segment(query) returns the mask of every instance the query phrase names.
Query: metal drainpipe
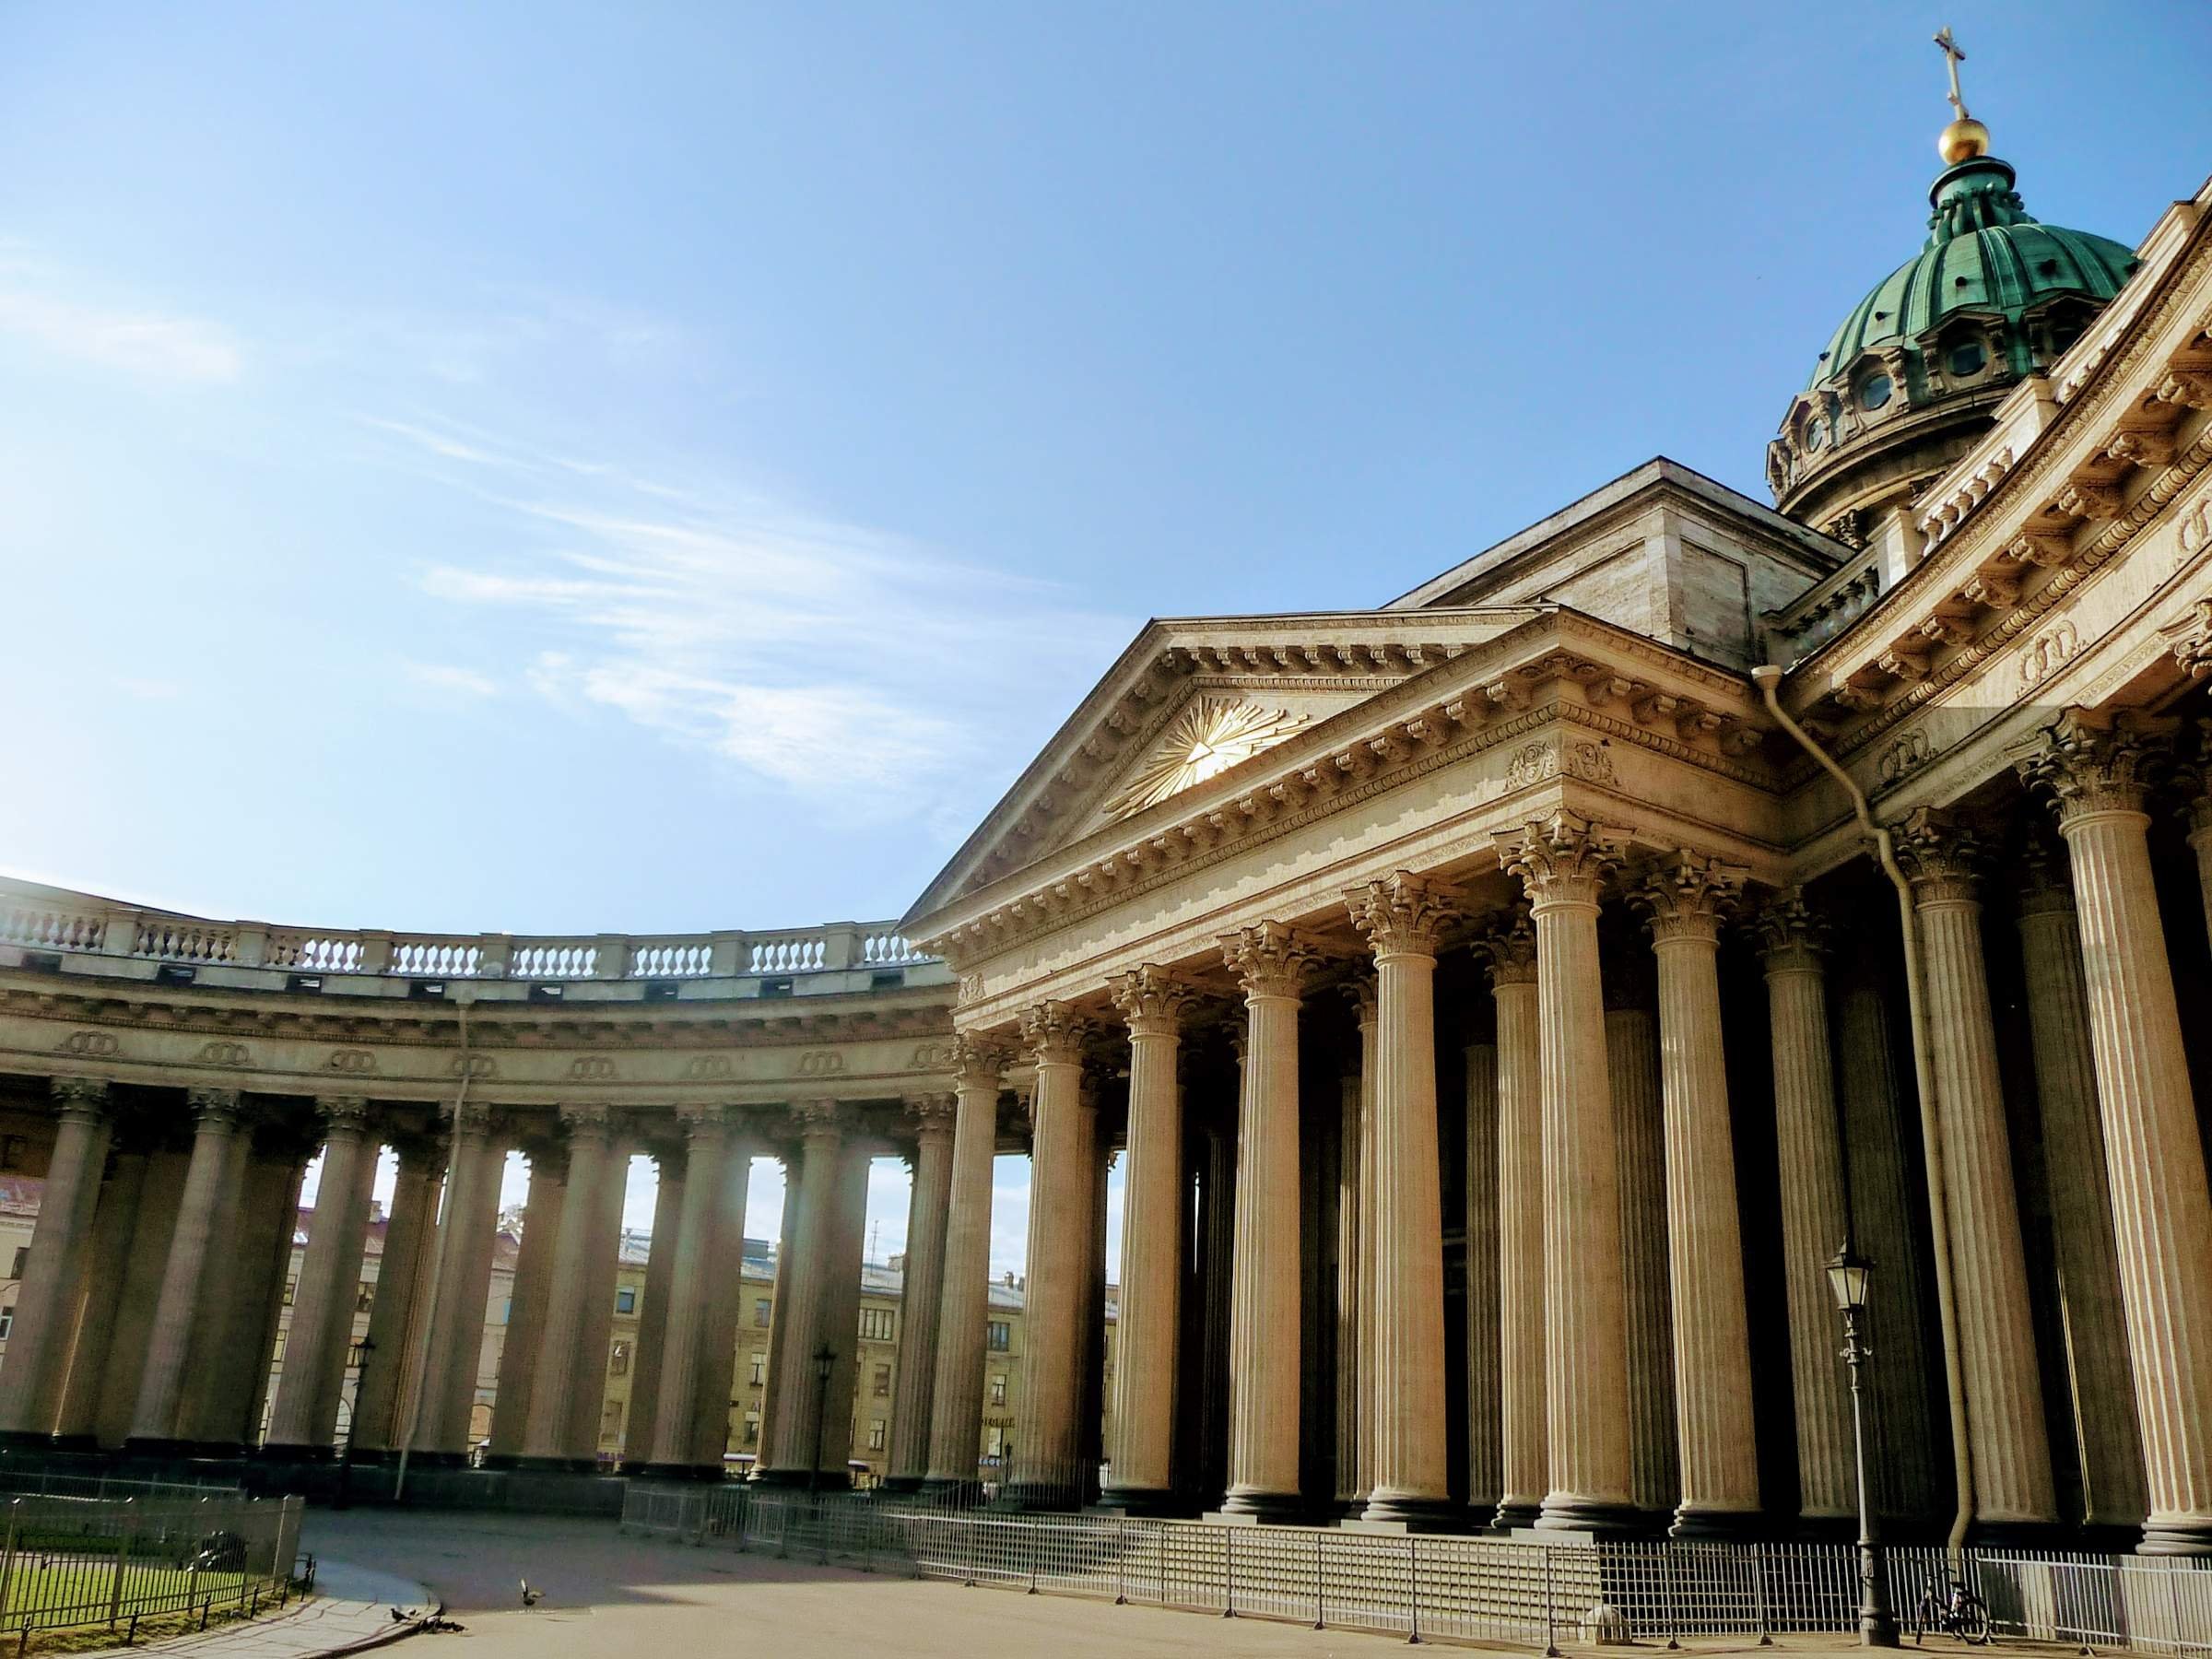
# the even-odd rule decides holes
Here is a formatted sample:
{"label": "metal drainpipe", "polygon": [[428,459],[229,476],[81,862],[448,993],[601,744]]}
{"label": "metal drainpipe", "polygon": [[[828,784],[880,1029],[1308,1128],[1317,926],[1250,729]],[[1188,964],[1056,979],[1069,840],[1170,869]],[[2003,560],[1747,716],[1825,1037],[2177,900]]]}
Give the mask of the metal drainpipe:
{"label": "metal drainpipe", "polygon": [[1776,723],[1845,789],[1858,823],[1875,846],[1878,864],[1898,894],[1915,1077],[1930,1217],[1958,1503],[1946,1547],[1956,1563],[1975,1514],[1976,1499],[1953,1277],[1946,1181],[1931,1061],[1919,933],[1910,884],[1897,863],[1890,831],[1875,821],[1866,796],[1849,774],[1783,709],[1777,695],[1783,669],[1764,664],[1749,673]]}
{"label": "metal drainpipe", "polygon": [[[422,1335],[415,1370],[415,1382],[406,1416],[405,1430],[395,1472],[392,1501],[396,1504],[403,1500],[409,1457],[419,1424],[425,1395],[430,1383],[427,1364],[453,1228],[450,1225],[456,1198],[450,1171],[442,1191],[444,1215],[439,1228],[433,1277],[421,1324]],[[456,988],[455,1004],[458,1022],[459,1079],[454,1100],[453,1121],[457,1132],[471,1081],[468,1011],[474,994],[468,986]]]}

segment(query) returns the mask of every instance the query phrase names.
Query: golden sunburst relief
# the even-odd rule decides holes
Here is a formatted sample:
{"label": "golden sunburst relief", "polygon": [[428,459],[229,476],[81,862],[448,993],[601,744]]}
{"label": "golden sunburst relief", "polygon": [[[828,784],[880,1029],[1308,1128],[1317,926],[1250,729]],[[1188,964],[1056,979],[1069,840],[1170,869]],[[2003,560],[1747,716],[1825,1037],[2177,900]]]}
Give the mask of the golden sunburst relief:
{"label": "golden sunburst relief", "polygon": [[1235,699],[1204,697],[1177,716],[1130,784],[1107,803],[1106,810],[1114,817],[1128,817],[1226,771],[1290,735],[1308,722],[1308,717],[1281,708],[1268,709]]}

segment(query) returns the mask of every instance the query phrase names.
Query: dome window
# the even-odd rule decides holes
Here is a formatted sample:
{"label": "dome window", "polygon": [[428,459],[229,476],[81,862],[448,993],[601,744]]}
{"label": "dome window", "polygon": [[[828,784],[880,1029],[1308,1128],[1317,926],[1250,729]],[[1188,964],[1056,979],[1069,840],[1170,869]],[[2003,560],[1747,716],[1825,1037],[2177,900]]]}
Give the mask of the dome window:
{"label": "dome window", "polygon": [[1809,453],[1818,451],[1822,445],[1822,429],[1818,421],[1807,423],[1803,434],[1803,446]]}
{"label": "dome window", "polygon": [[1870,411],[1881,409],[1890,399],[1894,387],[1888,375],[1877,373],[1862,383],[1858,392],[1858,401],[1863,409]]}
{"label": "dome window", "polygon": [[1986,361],[1986,354],[1980,342],[1970,341],[1952,346],[1947,357],[1947,366],[1952,374],[1961,378],[1971,377],[1982,371]]}

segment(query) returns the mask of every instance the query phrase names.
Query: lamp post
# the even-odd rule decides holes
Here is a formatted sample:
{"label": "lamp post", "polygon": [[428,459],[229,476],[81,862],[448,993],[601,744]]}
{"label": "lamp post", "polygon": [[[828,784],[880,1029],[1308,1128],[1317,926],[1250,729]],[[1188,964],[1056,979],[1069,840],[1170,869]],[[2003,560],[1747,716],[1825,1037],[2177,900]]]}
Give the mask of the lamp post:
{"label": "lamp post", "polygon": [[348,1407],[345,1440],[339,1460],[338,1476],[333,1508],[343,1510],[349,1507],[351,1477],[354,1459],[354,1445],[358,1418],[360,1373],[366,1372],[370,1356],[377,1346],[365,1335],[358,1347],[359,1358],[356,1368],[356,1395],[354,1403]]}
{"label": "lamp post", "polygon": [[812,1496],[818,1491],[827,1390],[837,1355],[825,1342],[814,1354],[813,1359],[816,1373],[817,1395],[807,1492]]}
{"label": "lamp post", "polygon": [[1898,1624],[1888,1604],[1883,1571],[1883,1555],[1867,1481],[1867,1441],[1860,1370],[1872,1358],[1871,1349],[1860,1342],[1858,1322],[1865,1308],[1873,1261],[1858,1254],[1847,1241],[1827,1267],[1832,1290],[1843,1322],[1845,1345],[1840,1356],[1847,1366],[1852,1395],[1858,1500],[1861,1595],[1859,1614],[1860,1643],[1865,1647],[1895,1648],[1900,1645]]}

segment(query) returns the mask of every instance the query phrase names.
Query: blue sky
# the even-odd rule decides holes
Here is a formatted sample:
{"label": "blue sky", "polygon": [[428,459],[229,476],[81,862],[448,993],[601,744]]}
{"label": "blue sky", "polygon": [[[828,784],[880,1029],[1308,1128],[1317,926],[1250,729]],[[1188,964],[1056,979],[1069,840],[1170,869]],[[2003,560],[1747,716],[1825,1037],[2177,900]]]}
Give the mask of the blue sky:
{"label": "blue sky", "polygon": [[2212,166],[2212,35],[2200,5],[1505,6],[18,6],[0,24],[0,482],[10,787],[0,791],[0,867],[202,912],[333,925],[547,932],[777,925],[898,914],[1146,617],[1375,604],[1662,451],[1761,497],[1760,447],[1838,318],[1921,237],[1944,84],[1930,33],[1947,20],[1967,48],[1966,91],[2039,217],[2133,241]]}

